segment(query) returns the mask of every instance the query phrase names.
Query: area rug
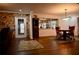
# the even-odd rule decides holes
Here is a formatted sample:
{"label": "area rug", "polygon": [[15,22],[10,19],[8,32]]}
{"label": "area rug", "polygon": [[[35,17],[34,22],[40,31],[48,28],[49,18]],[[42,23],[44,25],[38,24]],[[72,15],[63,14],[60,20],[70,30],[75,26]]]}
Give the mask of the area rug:
{"label": "area rug", "polygon": [[42,43],[41,45],[38,41],[34,40],[24,41],[26,40],[21,40],[18,47],[18,51],[29,50],[37,49],[44,48],[42,45]]}

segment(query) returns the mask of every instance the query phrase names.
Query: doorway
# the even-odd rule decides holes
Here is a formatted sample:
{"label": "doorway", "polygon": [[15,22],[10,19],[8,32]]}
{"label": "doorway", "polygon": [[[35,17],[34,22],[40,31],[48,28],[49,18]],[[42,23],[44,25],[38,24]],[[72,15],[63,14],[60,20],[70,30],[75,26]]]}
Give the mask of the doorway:
{"label": "doorway", "polygon": [[27,28],[26,21],[26,17],[20,16],[22,17],[15,17],[15,30],[16,38],[26,38],[27,37],[27,33],[26,35],[27,32],[26,30]]}

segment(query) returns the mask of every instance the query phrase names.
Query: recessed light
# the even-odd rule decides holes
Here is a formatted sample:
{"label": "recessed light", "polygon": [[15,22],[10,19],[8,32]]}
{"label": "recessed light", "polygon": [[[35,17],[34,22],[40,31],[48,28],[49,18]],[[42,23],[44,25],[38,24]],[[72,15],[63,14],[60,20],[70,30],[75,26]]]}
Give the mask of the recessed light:
{"label": "recessed light", "polygon": [[21,12],[23,10],[20,9],[19,11]]}

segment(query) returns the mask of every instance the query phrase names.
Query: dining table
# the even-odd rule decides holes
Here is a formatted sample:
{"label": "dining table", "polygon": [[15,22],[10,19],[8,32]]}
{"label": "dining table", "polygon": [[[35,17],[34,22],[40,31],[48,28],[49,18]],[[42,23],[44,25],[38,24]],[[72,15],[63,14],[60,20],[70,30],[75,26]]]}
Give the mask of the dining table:
{"label": "dining table", "polygon": [[59,38],[62,40],[66,40],[70,39],[70,37],[69,32],[70,34],[69,30],[70,29],[66,30],[59,30],[59,32],[60,32],[62,36]]}

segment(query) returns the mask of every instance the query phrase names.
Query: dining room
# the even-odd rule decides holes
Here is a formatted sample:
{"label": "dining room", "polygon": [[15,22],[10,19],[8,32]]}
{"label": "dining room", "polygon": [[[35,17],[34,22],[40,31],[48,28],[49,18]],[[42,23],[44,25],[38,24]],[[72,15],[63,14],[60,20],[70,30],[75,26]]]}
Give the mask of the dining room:
{"label": "dining room", "polygon": [[[51,55],[60,54],[79,54],[78,50],[79,48],[78,49],[79,39],[78,37],[79,33],[78,35],[79,25],[78,26],[79,18],[79,11],[78,13],[79,7],[78,9],[79,5],[79,4],[75,3],[48,3],[50,4],[45,3],[41,4],[41,3],[36,4],[38,3],[28,3],[30,4],[26,3],[13,3],[15,4],[3,3],[5,4],[0,4],[0,16],[2,20],[0,20],[0,28],[2,31],[3,27],[4,29],[6,24],[10,29],[14,35],[15,36],[11,35],[11,37],[15,37],[11,39],[13,43],[11,44],[15,47],[11,46],[7,52],[9,52],[6,54],[18,54],[25,55],[23,54],[28,55],[30,54],[35,55],[36,53],[36,55],[53,54]],[[7,34],[2,35],[5,30],[0,32],[1,39],[5,38],[5,39],[7,38],[3,36],[6,36]],[[5,44],[4,44],[5,47],[7,45]],[[13,50],[9,50],[12,49],[14,49],[14,52]],[[5,42],[6,44],[5,40],[2,42]],[[10,40],[6,41],[8,42]],[[10,33],[9,35],[10,37]],[[3,47],[3,43],[2,46]],[[4,16],[6,17],[3,17]],[[66,52],[63,52],[64,51]],[[8,36],[7,37],[8,38]]]}

